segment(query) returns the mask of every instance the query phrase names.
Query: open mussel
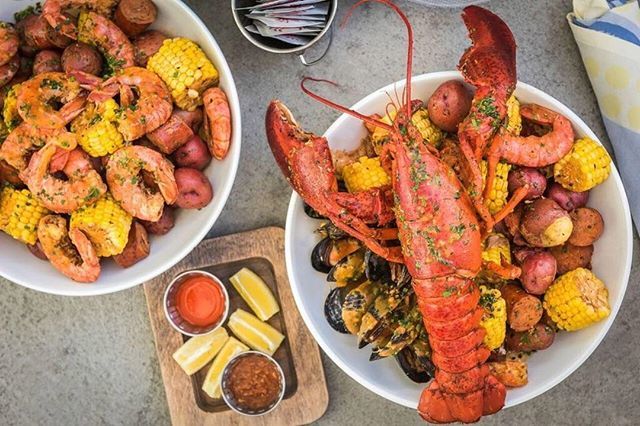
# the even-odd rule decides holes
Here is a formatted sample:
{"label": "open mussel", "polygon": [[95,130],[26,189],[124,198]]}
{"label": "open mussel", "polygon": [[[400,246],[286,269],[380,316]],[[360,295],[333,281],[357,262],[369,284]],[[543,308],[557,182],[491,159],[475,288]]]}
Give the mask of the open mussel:
{"label": "open mussel", "polygon": [[344,288],[336,287],[330,291],[325,301],[324,308],[324,315],[329,325],[335,330],[341,333],[345,334],[349,333],[342,316],[344,297]]}
{"label": "open mussel", "polygon": [[362,348],[372,341],[377,339],[390,321],[390,317],[394,310],[400,306],[409,302],[408,296],[411,291],[411,287],[407,285],[400,287],[390,287],[385,285],[381,285],[381,291],[362,318],[361,324],[358,333],[358,347]]}
{"label": "open mussel", "polygon": [[342,306],[342,318],[347,329],[352,334],[357,334],[361,324],[362,318],[379,293],[379,288],[376,284],[366,281],[365,282],[355,287],[346,294]]}
{"label": "open mussel", "polygon": [[419,383],[425,383],[431,380],[435,375],[435,367],[431,360],[431,350],[428,342],[428,338],[424,327],[421,325],[416,339],[396,355],[396,360],[405,374],[413,381]]}
{"label": "open mussel", "polygon": [[366,266],[365,271],[366,277],[371,281],[378,281],[386,283],[391,281],[391,272],[390,263],[385,259],[369,250],[367,250],[364,258]]}
{"label": "open mussel", "polygon": [[321,215],[305,202],[304,205],[304,210],[306,214],[310,217],[314,219],[325,219],[325,217]]}
{"label": "open mussel", "polygon": [[421,316],[416,306],[403,306],[403,308],[394,312],[391,316],[390,321],[386,326],[387,332],[391,335],[385,340],[383,344],[375,344],[369,361],[371,361],[395,355],[412,343],[418,337],[421,326]]}
{"label": "open mussel", "polygon": [[352,238],[334,239],[328,236],[317,243],[311,254],[311,263],[314,269],[323,273],[329,273],[335,265],[343,259],[343,258],[356,251],[360,248],[360,244],[357,239]]}
{"label": "open mussel", "polygon": [[336,282],[336,285],[340,287],[350,284],[361,282],[366,278],[365,275],[364,249],[359,249],[344,257],[332,267],[330,271],[328,272],[327,281],[332,282]]}

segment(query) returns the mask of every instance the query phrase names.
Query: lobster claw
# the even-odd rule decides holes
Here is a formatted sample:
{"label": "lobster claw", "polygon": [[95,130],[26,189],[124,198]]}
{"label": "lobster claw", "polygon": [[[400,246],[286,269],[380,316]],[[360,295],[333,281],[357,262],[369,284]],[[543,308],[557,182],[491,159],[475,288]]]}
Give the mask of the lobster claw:
{"label": "lobster claw", "polygon": [[463,11],[462,17],[467,28],[473,45],[467,49],[461,58],[458,67],[467,81],[477,87],[491,87],[500,86],[510,91],[516,86],[516,45],[514,37],[511,31],[504,21],[491,12],[483,8],[475,6],[468,6]]}

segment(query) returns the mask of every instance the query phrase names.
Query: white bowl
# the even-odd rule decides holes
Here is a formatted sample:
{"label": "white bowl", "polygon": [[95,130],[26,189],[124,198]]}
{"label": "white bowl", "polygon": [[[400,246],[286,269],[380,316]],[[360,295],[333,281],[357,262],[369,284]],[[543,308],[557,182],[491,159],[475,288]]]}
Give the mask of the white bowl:
{"label": "white bowl", "polygon": [[[163,236],[151,238],[151,253],[148,258],[127,269],[120,268],[112,260],[102,261],[102,272],[97,282],[90,284],[78,284],[62,275],[47,262],[36,259],[25,246],[0,232],[0,275],[9,280],[38,291],[62,295],[79,296],[106,294],[129,288],[151,279],[170,268],[186,256],[206,235],[222,211],[231,190],[239,162],[241,138],[241,123],[239,101],[234,81],[222,51],[205,25],[194,12],[179,0],[153,0],[158,8],[158,18],[152,27],[169,35],[186,37],[198,43],[213,62],[220,73],[220,86],[226,93],[231,108],[233,134],[229,153],[223,161],[213,160],[204,172],[213,184],[214,200],[206,207],[200,210],[177,210],[176,224],[171,232]],[[13,22],[13,13],[37,2],[34,0],[0,1],[0,20]]]}
{"label": "white bowl", "polygon": [[[593,272],[607,283],[612,311],[607,319],[583,330],[571,333],[560,333],[549,349],[533,354],[529,362],[529,385],[508,391],[506,406],[513,406],[526,401],[548,390],[563,380],[580,366],[596,348],[614,321],[624,295],[630,273],[632,254],[632,228],[627,198],[617,171],[613,166],[611,176],[591,192],[589,205],[599,210],[605,220],[605,232],[596,243],[593,261]],[[328,325],[323,312],[323,304],[331,286],[326,281],[326,275],[313,270],[310,261],[311,252],[318,239],[314,231],[320,222],[310,218],[304,213],[302,199],[294,192],[288,209],[285,243],[287,269],[296,304],[306,324],[321,347],[342,370],[363,386],[389,400],[414,409],[424,385],[411,382],[392,359],[369,362],[370,349],[357,350],[355,337],[338,333]],[[578,135],[597,139],[595,135],[580,118],[554,98],[524,83],[518,83],[516,94],[523,103],[534,102],[558,111],[570,119]],[[325,133],[331,148],[349,149],[355,147],[366,133],[364,126],[357,119],[342,114]],[[445,80],[462,78],[459,73],[451,71],[425,74],[413,78],[412,94],[414,98],[426,99]],[[389,99],[386,93],[394,93],[394,84],[368,95],[353,107],[366,115],[384,112]],[[398,93],[402,93],[404,85],[404,81],[396,83]]]}

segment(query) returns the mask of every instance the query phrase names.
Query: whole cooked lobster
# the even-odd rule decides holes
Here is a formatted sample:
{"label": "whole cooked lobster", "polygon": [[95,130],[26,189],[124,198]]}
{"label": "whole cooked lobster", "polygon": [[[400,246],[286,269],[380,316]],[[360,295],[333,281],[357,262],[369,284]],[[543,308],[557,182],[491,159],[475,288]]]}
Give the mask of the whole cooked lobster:
{"label": "whole cooked lobster", "polygon": [[[499,217],[503,217],[523,198],[520,192],[493,218],[482,202],[482,178],[478,164],[506,114],[506,102],[515,88],[515,41],[507,25],[494,14],[480,7],[467,7],[462,14],[473,44],[462,57],[459,67],[467,81],[477,88],[469,117],[459,127],[460,148],[470,171],[468,182],[461,183],[453,169],[439,158],[438,151],[425,142],[411,120],[412,108],[411,87],[413,36],[411,25],[401,10],[389,0],[362,0],[354,8],[369,1],[375,1],[391,7],[402,19],[408,29],[408,60],[403,105],[396,108],[398,114],[391,125],[326,100],[308,89],[306,81],[325,81],[307,78],[300,83],[304,92],[335,109],[354,116],[373,126],[386,129],[390,136],[381,153],[382,162],[392,178],[391,187],[354,194],[339,192],[330,150],[326,139],[301,130],[288,109],[278,100],[271,101],[266,114],[267,137],[275,159],[292,186],[307,204],[347,233],[363,241],[369,249],[391,261],[404,263],[409,271],[432,349],[432,360],[436,368],[435,378],[422,393],[418,408],[420,415],[427,421],[441,423],[458,421],[471,422],[500,410],[504,404],[507,389],[490,374],[485,362],[491,353],[483,344],[485,332],[480,323],[483,311],[479,304],[479,289],[473,279],[481,269],[482,232],[488,232]],[[400,239],[401,247],[389,247],[383,239]],[[394,218],[398,230],[371,227],[388,225]],[[486,111],[487,98],[494,104],[489,117]]]}

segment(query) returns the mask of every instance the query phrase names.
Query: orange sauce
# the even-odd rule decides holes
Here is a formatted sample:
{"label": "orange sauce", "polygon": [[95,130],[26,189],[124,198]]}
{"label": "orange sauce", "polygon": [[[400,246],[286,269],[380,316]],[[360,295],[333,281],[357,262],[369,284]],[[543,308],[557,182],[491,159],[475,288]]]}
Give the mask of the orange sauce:
{"label": "orange sauce", "polygon": [[225,297],[219,285],[209,277],[205,276],[195,276],[188,279],[181,284],[176,295],[176,306],[179,313],[184,320],[195,326],[204,327],[214,324],[220,320],[224,313],[225,307]]}

